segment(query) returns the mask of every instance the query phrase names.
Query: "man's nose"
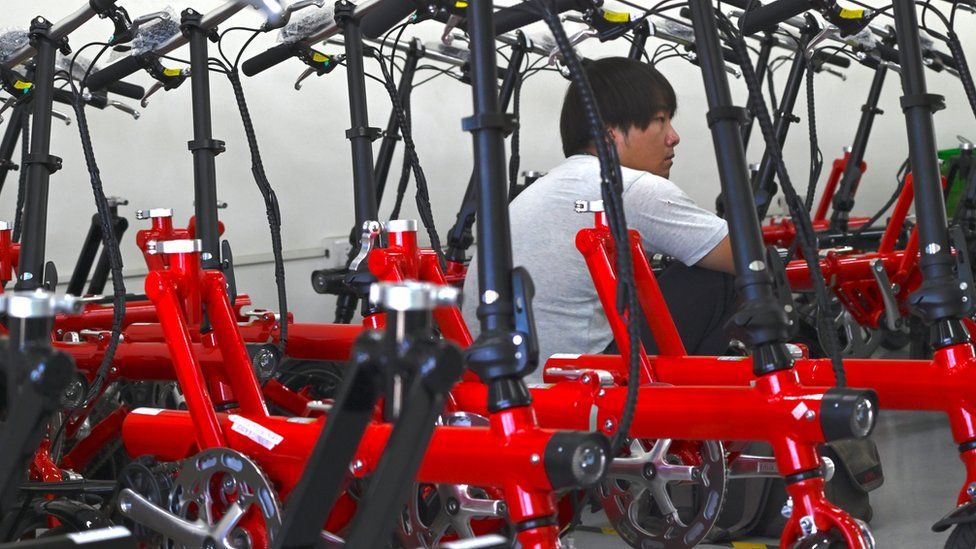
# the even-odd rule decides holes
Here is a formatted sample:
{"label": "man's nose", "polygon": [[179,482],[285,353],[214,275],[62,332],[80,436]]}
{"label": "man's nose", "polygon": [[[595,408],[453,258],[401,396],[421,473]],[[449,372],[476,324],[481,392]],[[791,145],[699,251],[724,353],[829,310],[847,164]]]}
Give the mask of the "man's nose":
{"label": "man's nose", "polygon": [[680,142],[680,137],[678,133],[675,129],[671,128],[669,133],[667,142],[670,147],[676,147]]}

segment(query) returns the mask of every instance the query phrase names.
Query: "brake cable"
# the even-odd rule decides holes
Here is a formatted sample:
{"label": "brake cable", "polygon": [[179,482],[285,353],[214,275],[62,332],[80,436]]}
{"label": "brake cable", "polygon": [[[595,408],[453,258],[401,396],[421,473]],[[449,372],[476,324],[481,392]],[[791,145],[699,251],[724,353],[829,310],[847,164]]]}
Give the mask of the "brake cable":
{"label": "brake cable", "polygon": [[[110,340],[106,348],[105,353],[83,403],[77,410],[85,409],[99,395],[106,380],[109,368],[113,361],[120,341],[126,306],[126,292],[122,270],[123,264],[118,240],[115,235],[111,210],[104,192],[99,169],[95,157],[82,94],[89,74],[97,59],[109,48],[111,44],[105,44],[100,52],[89,66],[77,88],[69,72],[69,82],[73,95],[72,106],[75,113],[83,151],[97,210],[104,248],[108,257],[113,289],[113,317]],[[71,63],[75,62],[76,54]]]}
{"label": "brake cable", "polygon": [[400,132],[404,142],[404,154],[409,161],[416,185],[416,202],[421,220],[430,239],[430,243],[437,256],[442,269],[446,270],[446,263],[440,243],[440,239],[435,228],[426,177],[421,166],[412,137],[412,129],[396,88],[396,85],[384,59],[374,50],[376,59],[379,63],[383,79],[384,86],[387,91],[400,127]]}
{"label": "brake cable", "polygon": [[[225,73],[232,86],[248,145],[251,162],[251,171],[255,182],[263,198],[271,237],[275,279],[279,312],[279,339],[278,348],[284,357],[286,353],[288,336],[288,310],[285,273],[281,232],[281,214],[277,196],[266,175],[256,135],[244,93],[239,71],[239,65],[244,51],[261,31],[242,27],[234,27],[223,32],[218,43],[218,50],[225,63]],[[219,46],[226,34],[232,30],[250,30],[255,32],[244,44],[232,65]]]}
{"label": "brake cable", "polygon": [[[792,184],[784,162],[781,149],[776,138],[766,103],[760,92],[761,87],[751,63],[746,62],[741,64],[742,73],[748,87],[750,100],[768,150],[773,159],[779,181],[784,193],[797,233],[797,241],[808,267],[818,306],[825,315],[830,309],[830,302],[826,289],[826,284],[820,266],[815,235],[809,215]],[[837,387],[846,387],[846,375],[839,351],[838,336],[832,326],[828,329],[818,329],[827,354],[830,358]],[[739,59],[749,59],[747,47],[741,34],[727,16],[718,12],[717,15],[728,40]],[[823,314],[817,322],[822,327],[824,323]],[[790,291],[787,287],[779,291]]]}
{"label": "brake cable", "polygon": [[623,204],[623,193],[621,169],[616,149],[611,143],[581,62],[577,56],[554,10],[550,10],[544,0],[536,0],[534,4],[539,7],[560,51],[571,81],[578,88],[582,110],[588,122],[589,132],[596,150],[601,172],[601,191],[606,215],[616,250],[617,284],[617,313],[626,319],[628,336],[629,366],[626,397],[616,433],[611,442],[611,455],[616,455],[626,440],[634,417],[640,382],[640,337],[637,319],[639,311],[633,265],[629,243],[629,234]]}

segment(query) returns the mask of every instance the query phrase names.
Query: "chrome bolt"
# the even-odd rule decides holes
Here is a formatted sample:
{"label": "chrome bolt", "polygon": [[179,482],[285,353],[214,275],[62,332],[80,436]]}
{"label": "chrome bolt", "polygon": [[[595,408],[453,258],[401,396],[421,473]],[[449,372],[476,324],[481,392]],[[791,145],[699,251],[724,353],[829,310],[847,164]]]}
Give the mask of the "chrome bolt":
{"label": "chrome bolt", "polygon": [[357,459],[351,463],[351,467],[353,474],[357,474],[361,472],[365,466],[365,464],[362,459]]}
{"label": "chrome bolt", "polygon": [[805,536],[810,535],[816,531],[816,526],[812,517],[810,516],[805,516],[800,519],[800,527],[802,531]]}
{"label": "chrome bolt", "polygon": [[969,484],[967,488],[967,494],[972,498],[976,498],[976,482],[974,482]]}
{"label": "chrome bolt", "polygon": [[962,282],[959,284],[959,288],[964,291],[968,288],[968,284],[966,282]]}
{"label": "chrome bolt", "polygon": [[212,253],[208,252],[204,252],[201,254],[201,258],[204,260],[209,260],[213,258],[213,257]]}
{"label": "chrome bolt", "polygon": [[541,462],[541,458],[538,454],[534,453],[530,455],[530,463],[533,465],[537,465]]}
{"label": "chrome bolt", "polygon": [[809,410],[804,414],[804,418],[809,421],[813,421],[815,419],[816,415],[814,411],[813,410]]}
{"label": "chrome bolt", "polygon": [[604,430],[608,432],[608,433],[613,432],[616,426],[616,424],[613,418],[609,418],[605,421],[604,426]]}
{"label": "chrome bolt", "polygon": [[22,280],[29,280],[33,279],[33,274],[29,272],[26,272],[22,274]]}
{"label": "chrome bolt", "polygon": [[591,374],[589,373],[585,373],[581,376],[580,381],[585,384],[589,384],[591,382],[592,378]]}
{"label": "chrome bolt", "polygon": [[598,394],[599,397],[602,397],[606,395],[606,391],[603,389],[601,389]]}

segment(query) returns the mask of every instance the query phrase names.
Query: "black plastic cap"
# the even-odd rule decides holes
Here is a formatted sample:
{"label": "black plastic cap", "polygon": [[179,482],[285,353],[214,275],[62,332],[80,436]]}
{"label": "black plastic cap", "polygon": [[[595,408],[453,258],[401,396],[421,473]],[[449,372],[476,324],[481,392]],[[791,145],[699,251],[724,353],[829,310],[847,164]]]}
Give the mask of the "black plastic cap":
{"label": "black plastic cap", "polygon": [[873,390],[865,389],[855,389],[834,387],[830,389],[825,393],[821,402],[820,421],[825,440],[829,441],[852,438],[857,439],[863,439],[870,435],[875,425],[879,409],[877,395]]}
{"label": "black plastic cap", "polygon": [[597,433],[569,432],[559,432],[552,437],[546,447],[544,459],[545,468],[553,489],[558,490],[566,488],[585,488],[593,486],[602,480],[609,468],[610,458],[610,443],[604,435]]}

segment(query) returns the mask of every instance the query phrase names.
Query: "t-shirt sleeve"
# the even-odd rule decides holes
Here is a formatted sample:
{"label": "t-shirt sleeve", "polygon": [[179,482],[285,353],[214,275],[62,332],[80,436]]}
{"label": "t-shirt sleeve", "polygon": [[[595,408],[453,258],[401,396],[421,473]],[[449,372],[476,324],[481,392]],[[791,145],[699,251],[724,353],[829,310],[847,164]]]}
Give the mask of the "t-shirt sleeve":
{"label": "t-shirt sleeve", "polygon": [[725,220],[700,207],[682,190],[669,180],[649,174],[643,174],[625,189],[624,197],[625,211],[629,226],[639,231],[642,237],[642,243],[648,252],[669,255],[689,266],[696,264],[728,235],[728,228]]}

